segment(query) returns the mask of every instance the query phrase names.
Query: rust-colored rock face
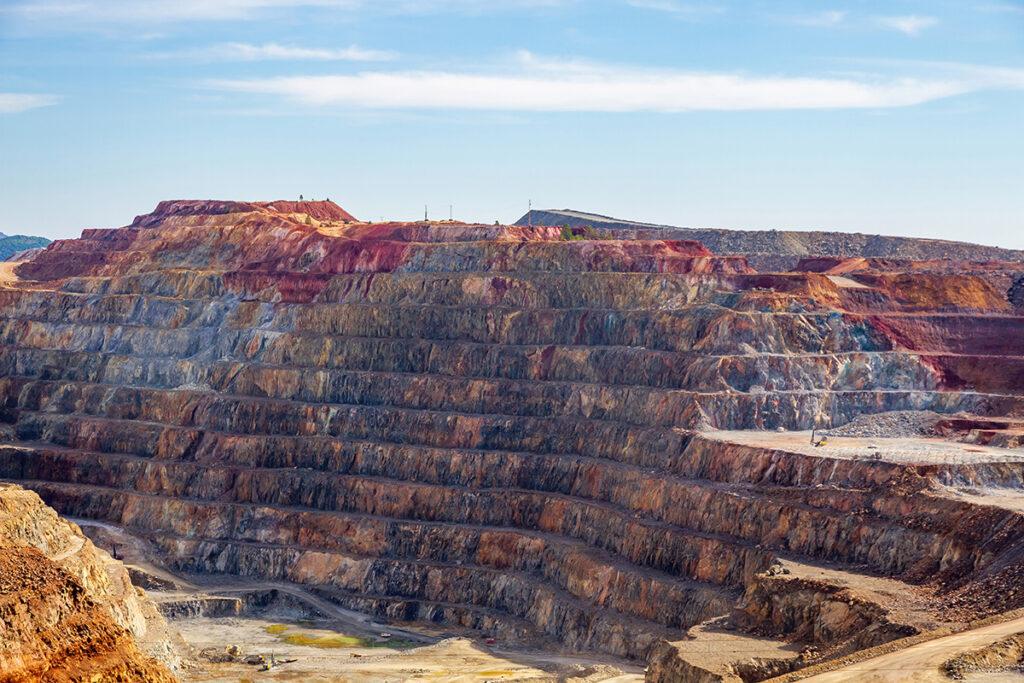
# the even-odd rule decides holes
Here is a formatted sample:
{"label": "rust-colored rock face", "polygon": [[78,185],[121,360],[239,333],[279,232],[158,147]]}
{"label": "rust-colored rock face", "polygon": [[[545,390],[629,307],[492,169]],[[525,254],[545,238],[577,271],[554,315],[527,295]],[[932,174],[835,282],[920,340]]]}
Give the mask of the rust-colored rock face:
{"label": "rust-colored rock face", "polygon": [[61,520],[33,493],[8,485],[0,486],[0,682],[43,681],[57,683],[128,683],[137,682],[170,683],[176,679],[164,665],[140,651],[135,635],[144,635],[148,619],[161,620],[153,607],[129,585],[124,569],[112,571],[113,560],[97,549],[73,526]]}
{"label": "rust-colored rock face", "polygon": [[[1020,545],[1024,522],[1019,510],[956,497],[948,488],[964,481],[1016,490],[1024,477],[1018,461],[966,454],[953,464],[919,459],[859,459],[773,441],[777,431],[843,424],[860,415],[901,409],[1007,417],[1024,408],[1024,319],[1006,295],[1014,266],[957,267],[892,261],[808,263],[800,272],[756,273],[742,257],[714,255],[696,241],[610,240],[551,227],[355,222],[338,207],[313,203],[167,202],[123,229],[86,231],[80,239],[57,242],[17,270],[22,280],[0,290],[0,397],[8,434],[0,451],[0,477],[24,482],[63,513],[113,522],[151,539],[178,570],[242,574],[303,583],[339,604],[396,619],[442,621],[507,634],[544,634],[569,646],[642,659],[657,647],[663,671],[697,671],[658,643],[679,640],[691,626],[729,614],[746,631],[846,652],[921,630],[921,619],[895,615],[877,596],[897,585],[923,591],[925,603],[1003,568]],[[856,599],[842,593],[843,576],[895,581]],[[779,557],[794,562],[791,580],[762,575]],[[723,437],[713,430],[763,430],[762,443]]]}

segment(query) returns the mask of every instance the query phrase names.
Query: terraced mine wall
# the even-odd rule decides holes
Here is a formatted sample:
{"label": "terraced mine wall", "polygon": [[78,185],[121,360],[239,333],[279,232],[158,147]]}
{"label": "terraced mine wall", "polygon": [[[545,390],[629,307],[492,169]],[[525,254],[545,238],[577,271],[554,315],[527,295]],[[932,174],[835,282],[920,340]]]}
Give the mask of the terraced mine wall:
{"label": "terraced mine wall", "polygon": [[623,239],[683,239],[699,241],[715,254],[739,254],[747,256],[751,263],[761,270],[787,270],[795,267],[801,257],[814,256],[894,258],[914,260],[944,259],[961,262],[982,261],[1010,261],[1024,264],[1024,251],[945,240],[913,238],[832,231],[772,230],[753,230],[710,228],[691,228],[645,223],[571,210],[533,210],[518,220],[515,225],[550,226],[567,226],[578,229],[593,228]]}
{"label": "terraced mine wall", "polygon": [[984,277],[941,288],[949,273],[924,276],[944,298],[924,300],[906,279],[878,278],[849,286],[820,273],[756,273],[743,258],[716,256],[695,241],[564,240],[557,229],[453,224],[359,224],[330,206],[171,202],[123,229],[86,231],[81,239],[58,242],[17,270],[22,280],[0,290],[0,395],[3,423],[0,478],[23,482],[64,514],[108,521],[153,540],[177,570],[235,574],[304,583],[338,604],[397,619],[437,621],[513,638],[547,638],[575,647],[640,659],[699,622],[729,613],[779,554],[913,582],[959,585],[1005,556],[1024,532],[1020,513],[934,496],[943,470],[809,457],[725,442],[702,433],[714,429],[801,429],[845,422],[860,414],[900,409],[1006,414],[1020,409],[1024,348],[1020,314]]}

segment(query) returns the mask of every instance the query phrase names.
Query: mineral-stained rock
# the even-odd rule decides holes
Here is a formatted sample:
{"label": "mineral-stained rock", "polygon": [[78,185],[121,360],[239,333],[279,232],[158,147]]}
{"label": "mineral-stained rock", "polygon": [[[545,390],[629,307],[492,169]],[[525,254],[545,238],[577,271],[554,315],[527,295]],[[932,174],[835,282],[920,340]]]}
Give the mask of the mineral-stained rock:
{"label": "mineral-stained rock", "polygon": [[166,638],[166,625],[154,606],[129,581],[125,568],[96,547],[72,524],[59,518],[35,493],[10,485],[0,485],[0,674],[0,681],[104,682],[175,681],[167,666],[152,657],[155,652],[167,660],[175,659],[171,644]]}
{"label": "mineral-stained rock", "polygon": [[[548,226],[492,226],[455,223],[359,223],[334,204],[167,201],[126,228],[85,231],[80,239],[59,241],[16,270],[21,279],[0,290],[0,478],[23,482],[63,513],[116,523],[149,538],[178,570],[240,574],[301,583],[341,605],[396,619],[429,619],[516,637],[548,636],[571,647],[639,658],[658,651],[658,671],[693,670],[680,643],[692,627],[732,613],[738,649],[750,638],[782,639],[759,664],[721,662],[720,672],[749,679],[799,666],[801,645],[845,652],[922,628],[942,591],[968,591],[973,582],[1014,562],[1024,530],[1020,509],[959,495],[951,487],[982,482],[1012,493],[1022,486],[1021,462],[973,445],[955,460],[842,456],[785,442],[790,431],[841,425],[863,414],[908,410],[1004,417],[1024,409],[1024,318],[1004,294],[1017,264],[921,264],[901,259],[817,260],[794,272],[756,272],[742,256],[719,256],[695,241],[654,239],[598,239]],[[877,580],[919,592],[926,604],[909,617],[860,584]],[[810,569],[781,576],[762,574],[779,559]],[[764,430],[762,440],[731,439],[713,430]]]}

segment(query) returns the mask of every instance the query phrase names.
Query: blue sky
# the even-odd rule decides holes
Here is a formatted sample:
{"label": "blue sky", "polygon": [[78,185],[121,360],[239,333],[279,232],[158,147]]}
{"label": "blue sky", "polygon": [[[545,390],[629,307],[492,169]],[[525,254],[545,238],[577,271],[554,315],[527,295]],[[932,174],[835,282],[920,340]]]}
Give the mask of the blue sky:
{"label": "blue sky", "polygon": [[332,198],[362,219],[415,219],[428,203],[432,215],[486,221],[515,221],[528,206],[570,208],[678,225],[766,228],[822,228],[961,239],[1024,248],[1024,3],[1001,0],[853,2],[741,2],[730,0],[246,0],[0,0],[0,231],[74,237],[84,227],[123,225],[165,198]]}

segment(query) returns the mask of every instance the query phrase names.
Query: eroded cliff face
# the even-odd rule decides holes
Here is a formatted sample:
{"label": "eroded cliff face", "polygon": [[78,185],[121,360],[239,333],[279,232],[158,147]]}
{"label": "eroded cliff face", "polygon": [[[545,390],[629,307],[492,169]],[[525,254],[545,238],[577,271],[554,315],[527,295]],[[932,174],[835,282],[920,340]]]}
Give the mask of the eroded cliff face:
{"label": "eroded cliff face", "polygon": [[[1006,560],[1024,532],[1019,512],[954,497],[944,486],[980,473],[1007,489],[1019,486],[1020,465],[967,455],[955,465],[860,460],[715,437],[713,430],[793,430],[846,422],[860,414],[911,409],[1005,415],[1023,407],[1024,349],[1020,312],[999,291],[997,265],[979,275],[878,263],[854,269],[757,274],[741,257],[722,257],[687,241],[566,239],[558,228],[458,224],[359,224],[326,207],[175,201],[119,230],[87,230],[81,239],[58,242],[17,270],[22,280],[0,290],[0,396],[7,433],[0,451],[0,477],[24,482],[63,513],[112,522],[151,539],[178,570],[243,574],[302,583],[342,605],[398,619],[442,621],[511,636],[547,636],[570,646],[642,659],[700,623],[732,613],[749,633],[850,650],[863,626],[884,639],[921,626],[889,614],[875,593],[841,611],[843,584],[877,576],[928,591],[957,590]],[[780,559],[793,563],[790,581],[763,579]],[[749,678],[790,664],[729,669]]]}
{"label": "eroded cliff face", "polygon": [[126,569],[96,547],[74,525],[58,517],[35,493],[7,484],[0,487],[0,681],[87,681],[91,683],[176,680],[167,667],[154,654],[169,662],[177,660],[164,620],[142,592],[131,586]]}

